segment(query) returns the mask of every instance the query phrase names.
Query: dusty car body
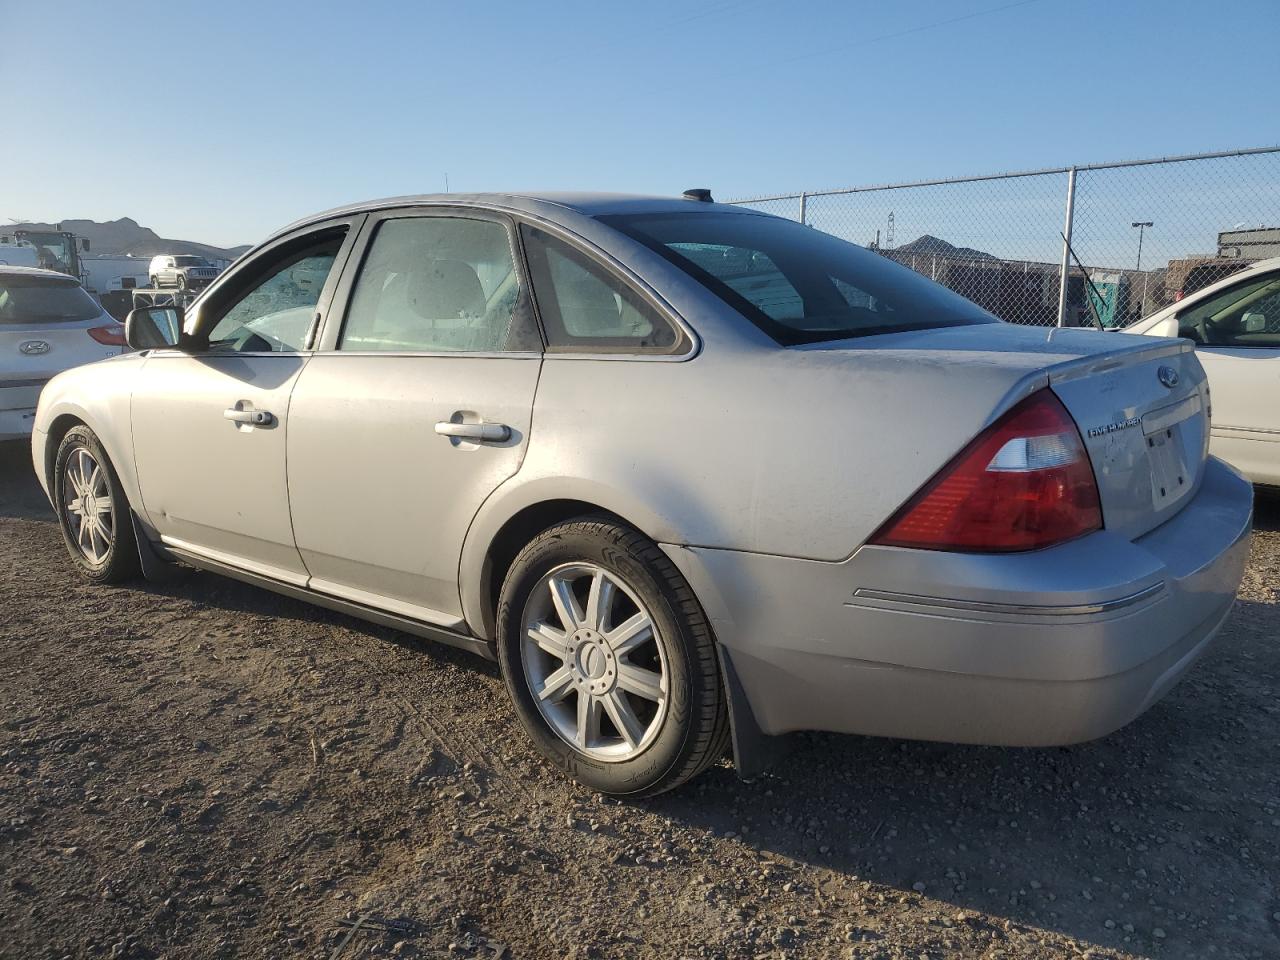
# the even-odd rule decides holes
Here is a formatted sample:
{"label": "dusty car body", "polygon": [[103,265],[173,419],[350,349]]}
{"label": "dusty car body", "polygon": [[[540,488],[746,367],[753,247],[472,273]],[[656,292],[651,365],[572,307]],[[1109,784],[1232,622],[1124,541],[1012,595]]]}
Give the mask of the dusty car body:
{"label": "dusty car body", "polygon": [[[72,557],[90,578],[108,579],[112,556],[88,564],[75,518],[95,512],[150,567],[175,558],[497,657],[521,719],[544,754],[585,783],[615,794],[642,795],[669,788],[714,761],[731,730],[740,770],[753,770],[768,736],[806,729],[1007,745],[1065,744],[1103,735],[1135,718],[1168,690],[1206,646],[1230,610],[1247,554],[1252,490],[1237,473],[1209,455],[1205,377],[1188,341],[1011,326],[878,255],[774,217],[694,199],[580,195],[454,195],[395,199],[329,212],[286,228],[219,278],[187,312],[137,318],[133,354],[57,377],[40,399],[33,464],[62,519]],[[115,481],[116,496],[93,492],[87,458]]]}

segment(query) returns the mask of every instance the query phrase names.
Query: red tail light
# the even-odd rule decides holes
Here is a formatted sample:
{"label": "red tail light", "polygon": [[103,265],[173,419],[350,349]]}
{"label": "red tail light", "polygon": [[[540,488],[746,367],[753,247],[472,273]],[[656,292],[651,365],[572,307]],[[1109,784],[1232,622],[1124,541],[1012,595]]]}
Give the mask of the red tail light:
{"label": "red tail light", "polygon": [[1001,552],[1030,550],[1069,540],[1101,528],[1102,520],[1097,485],[1079,431],[1063,405],[1049,389],[1042,389],[1019,403],[966,447],[909,501],[872,538],[871,543],[925,549],[982,552]]}
{"label": "red tail light", "polygon": [[123,324],[113,323],[107,325],[91,328],[87,332],[95,341],[103,345],[122,346],[126,344]]}

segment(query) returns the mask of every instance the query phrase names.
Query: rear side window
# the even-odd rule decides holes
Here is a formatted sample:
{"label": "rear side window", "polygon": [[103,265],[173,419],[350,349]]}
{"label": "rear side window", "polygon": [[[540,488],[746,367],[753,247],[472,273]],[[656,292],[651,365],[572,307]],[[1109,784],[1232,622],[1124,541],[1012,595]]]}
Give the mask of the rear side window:
{"label": "rear side window", "polygon": [[99,306],[78,283],[39,277],[0,276],[0,323],[65,322],[88,320],[98,317],[102,312]]}
{"label": "rear side window", "polygon": [[521,227],[536,297],[543,322],[549,352],[664,354],[681,352],[686,346],[683,335],[636,291],[632,289],[601,264],[571,245],[539,229],[525,225]]}
{"label": "rear side window", "polygon": [[386,220],[378,227],[356,283],[338,349],[350,351],[406,352],[497,352],[506,349],[520,297],[520,287],[509,235],[504,225],[493,221],[448,217],[424,217]]}
{"label": "rear side window", "polygon": [[863,248],[806,226],[775,217],[744,213],[685,213],[605,216],[599,219],[652,248],[697,280],[783,346],[919,329],[1000,322],[980,307],[906,268]]}

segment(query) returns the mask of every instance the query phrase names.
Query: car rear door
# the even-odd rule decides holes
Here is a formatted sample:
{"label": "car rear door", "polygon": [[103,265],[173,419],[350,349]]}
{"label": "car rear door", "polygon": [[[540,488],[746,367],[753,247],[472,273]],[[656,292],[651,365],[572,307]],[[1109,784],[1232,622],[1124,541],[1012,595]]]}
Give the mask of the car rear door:
{"label": "car rear door", "polygon": [[1243,471],[1255,482],[1280,486],[1280,270],[1254,275],[1178,313],[1179,334],[1197,341],[1197,353],[1209,378],[1212,406],[1211,451]]}
{"label": "car rear door", "polygon": [[314,590],[391,610],[425,622],[454,628],[463,622],[457,579],[462,542],[474,515],[491,492],[519,469],[529,438],[534,395],[541,363],[541,346],[511,224],[505,217],[469,209],[389,211],[371,218],[362,255],[354,257],[338,293],[346,302],[344,317],[333,313],[326,322],[319,347],[300,377],[293,394],[288,452],[289,493],[294,532]]}
{"label": "car rear door", "polygon": [[334,221],[280,238],[227,275],[194,305],[185,325],[189,340],[196,344],[189,352],[156,349],[147,356],[135,382],[131,410],[136,466],[145,514],[167,545],[292,584],[305,585],[307,575],[294,542],[286,484],[285,457],[290,424],[290,394],[310,355],[310,341],[326,309],[364,217]]}

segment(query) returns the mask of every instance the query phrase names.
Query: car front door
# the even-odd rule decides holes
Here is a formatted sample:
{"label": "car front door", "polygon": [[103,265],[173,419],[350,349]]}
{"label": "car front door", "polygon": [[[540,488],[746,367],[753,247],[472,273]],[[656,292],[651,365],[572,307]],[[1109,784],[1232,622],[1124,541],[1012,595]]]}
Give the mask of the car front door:
{"label": "car front door", "polygon": [[1211,451],[1243,471],[1255,482],[1280,486],[1280,270],[1251,277],[1178,313],[1179,333],[1197,341],[1197,352],[1209,378],[1212,402]]}
{"label": "car front door", "polygon": [[369,220],[363,253],[353,257],[338,291],[346,314],[327,318],[320,344],[294,389],[288,443],[289,496],[296,540],[314,590],[382,608],[428,623],[456,628],[463,622],[456,575],[465,533],[485,497],[519,469],[528,441],[542,351],[527,285],[519,266],[512,224],[503,218],[472,210],[441,210],[427,215],[420,211],[391,211]]}
{"label": "car front door", "polygon": [[185,350],[155,350],[146,357],[135,384],[131,407],[136,466],[146,516],[166,544],[294,585],[304,585],[308,576],[295,546],[289,511],[285,465],[291,391],[310,354],[308,340],[318,328],[360,224],[361,219],[340,221],[289,236],[270,245],[223,279],[195,304],[186,321]]}

